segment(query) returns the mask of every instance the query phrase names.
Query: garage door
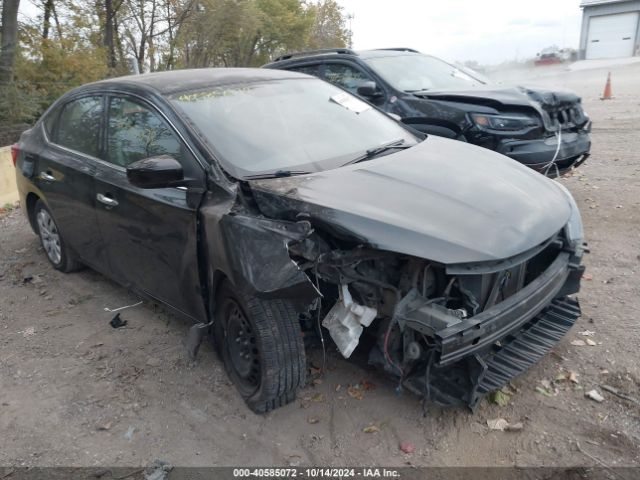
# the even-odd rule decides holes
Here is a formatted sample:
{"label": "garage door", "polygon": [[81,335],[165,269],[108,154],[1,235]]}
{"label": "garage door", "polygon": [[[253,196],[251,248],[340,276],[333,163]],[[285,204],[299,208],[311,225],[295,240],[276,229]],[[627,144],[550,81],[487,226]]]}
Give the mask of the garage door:
{"label": "garage door", "polygon": [[601,16],[595,16],[590,18],[588,39],[586,55],[586,59],[625,57],[633,55],[635,37],[638,24],[638,12]]}

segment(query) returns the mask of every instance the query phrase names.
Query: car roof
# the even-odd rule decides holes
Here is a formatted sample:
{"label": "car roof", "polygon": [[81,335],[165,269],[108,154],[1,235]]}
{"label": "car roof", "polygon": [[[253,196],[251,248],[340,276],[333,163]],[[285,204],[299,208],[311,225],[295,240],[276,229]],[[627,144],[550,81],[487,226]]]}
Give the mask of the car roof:
{"label": "car roof", "polygon": [[254,68],[202,68],[200,69],[189,69],[158,72],[136,75],[131,75],[107,79],[91,84],[97,86],[115,86],[119,87],[126,85],[151,89],[163,95],[169,95],[181,92],[198,90],[203,88],[227,85],[291,79],[314,78],[308,75],[295,72],[280,70],[270,70]]}
{"label": "car roof", "polygon": [[263,66],[263,68],[278,68],[282,66],[294,65],[300,62],[306,62],[311,59],[322,60],[337,58],[344,59],[365,60],[373,58],[412,55],[424,55],[420,52],[409,48],[389,48],[381,49],[361,50],[357,51],[345,48],[338,48],[334,49],[327,49],[313,50],[289,53],[276,58],[274,61]]}
{"label": "car roof", "polygon": [[357,52],[361,59],[366,59],[384,57],[400,56],[413,55],[424,55],[419,52],[408,49],[376,49],[374,50],[365,50]]}

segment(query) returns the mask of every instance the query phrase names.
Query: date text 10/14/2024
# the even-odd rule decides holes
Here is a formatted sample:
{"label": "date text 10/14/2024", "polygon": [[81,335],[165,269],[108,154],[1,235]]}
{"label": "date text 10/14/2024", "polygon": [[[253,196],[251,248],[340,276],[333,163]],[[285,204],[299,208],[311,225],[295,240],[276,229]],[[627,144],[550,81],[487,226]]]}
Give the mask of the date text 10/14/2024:
{"label": "date text 10/14/2024", "polygon": [[370,468],[366,467],[356,468],[322,468],[318,467],[312,468],[286,467],[288,468],[239,468],[233,470],[233,478],[240,478],[258,477],[267,478],[400,478],[400,473],[398,470],[383,468]]}

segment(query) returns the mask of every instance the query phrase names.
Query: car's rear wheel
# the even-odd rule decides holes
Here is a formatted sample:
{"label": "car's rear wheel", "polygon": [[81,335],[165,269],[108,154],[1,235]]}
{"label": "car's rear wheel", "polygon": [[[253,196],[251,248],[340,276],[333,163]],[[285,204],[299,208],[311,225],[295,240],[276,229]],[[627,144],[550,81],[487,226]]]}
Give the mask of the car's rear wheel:
{"label": "car's rear wheel", "polygon": [[286,404],[294,400],[297,389],[304,385],[306,374],[306,359],[298,316],[290,303],[283,299],[263,300],[233,291],[229,283],[225,282],[220,288],[217,297],[215,319],[213,332],[215,345],[234,384],[250,409],[257,413],[263,413]]}
{"label": "car's rear wheel", "polygon": [[70,272],[79,269],[82,265],[67,247],[51,213],[42,201],[38,200],[34,208],[34,215],[37,232],[44,250],[50,263],[57,269],[63,272]]}

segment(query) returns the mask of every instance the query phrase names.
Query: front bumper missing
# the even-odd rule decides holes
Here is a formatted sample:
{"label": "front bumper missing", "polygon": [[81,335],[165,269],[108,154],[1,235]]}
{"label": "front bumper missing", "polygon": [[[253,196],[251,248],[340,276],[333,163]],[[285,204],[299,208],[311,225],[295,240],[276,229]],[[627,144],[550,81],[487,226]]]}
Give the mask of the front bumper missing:
{"label": "front bumper missing", "polygon": [[581,313],[578,301],[568,297],[554,300],[548,307],[533,318],[517,332],[501,342],[500,346],[485,354],[476,353],[450,366],[432,366],[429,375],[418,375],[409,377],[404,384],[414,393],[427,396],[427,400],[443,406],[468,405],[473,411],[486,395],[501,388],[515,377],[521,374],[547,354],[551,349],[566,333],[573,325]]}
{"label": "front bumper missing", "polygon": [[[430,356],[427,365],[406,378],[404,384],[411,390],[441,405],[467,405],[474,409],[485,395],[500,388],[534,364],[552,348],[572,326],[581,313],[578,301],[566,296],[577,292],[584,268],[579,263],[580,259],[569,252],[561,252],[545,272],[521,290],[496,306],[460,323],[436,332],[434,354]],[[405,319],[405,325],[421,333],[427,333],[409,314]]]}

